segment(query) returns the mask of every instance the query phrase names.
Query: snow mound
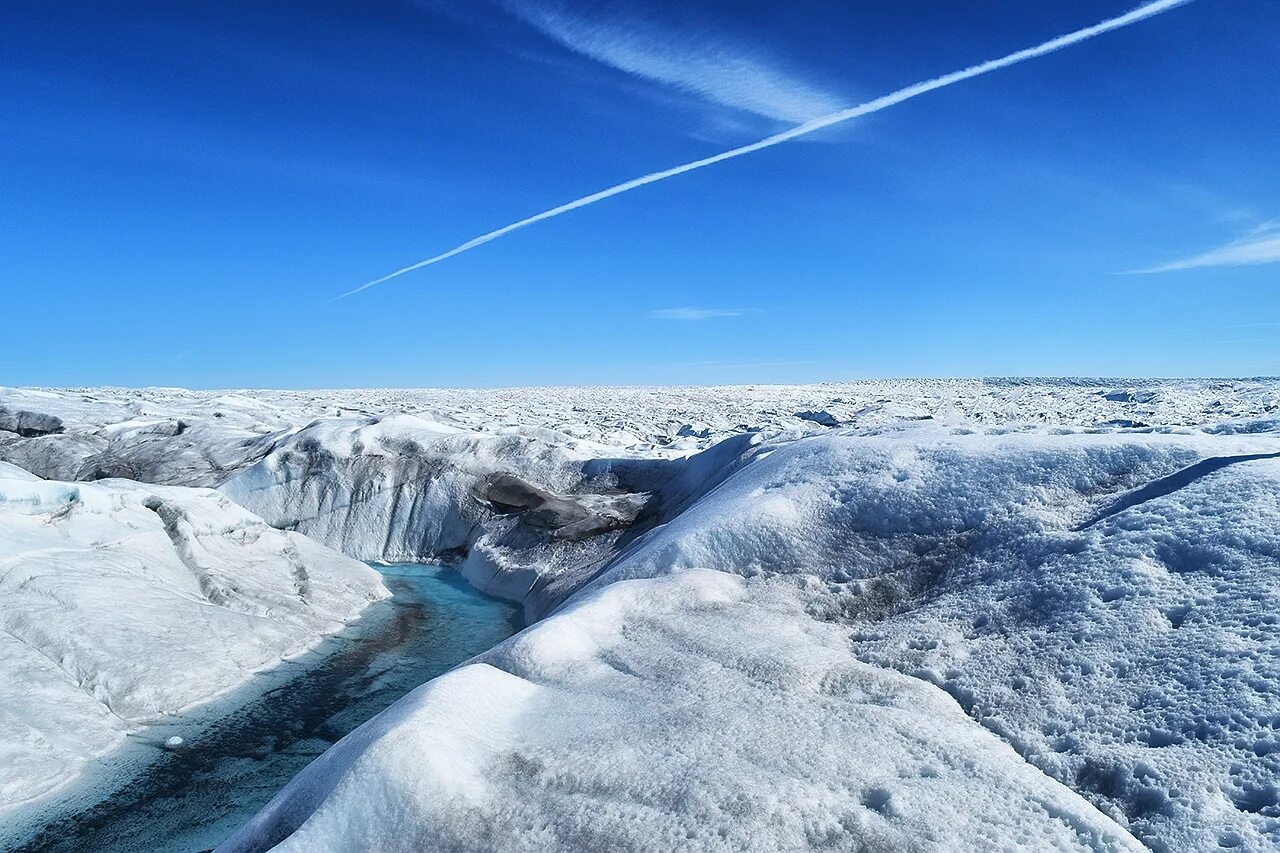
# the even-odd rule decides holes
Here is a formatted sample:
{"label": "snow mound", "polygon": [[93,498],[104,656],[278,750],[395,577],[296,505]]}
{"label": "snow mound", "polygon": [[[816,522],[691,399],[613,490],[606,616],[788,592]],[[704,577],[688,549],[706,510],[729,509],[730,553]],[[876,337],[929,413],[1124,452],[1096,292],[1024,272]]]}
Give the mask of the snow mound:
{"label": "snow mound", "polygon": [[1014,845],[1029,849],[1142,849],[1122,829],[1072,792],[1037,772],[997,738],[974,725],[951,699],[927,684],[857,662],[834,628],[807,619],[788,591],[716,572],[694,570],[662,578],[616,583],[582,599],[481,659],[428,684],[327,752],[221,851],[276,851],[474,849],[499,851],[623,849],[631,850],[974,849]]}
{"label": "snow mound", "polygon": [[257,672],[304,650],[386,594],[377,575],[367,567],[295,534],[278,531],[210,489],[145,486],[117,479],[83,484],[45,481],[6,463],[0,463],[0,750],[0,814],[43,796],[78,775],[89,762],[120,744],[126,733],[239,686]]}

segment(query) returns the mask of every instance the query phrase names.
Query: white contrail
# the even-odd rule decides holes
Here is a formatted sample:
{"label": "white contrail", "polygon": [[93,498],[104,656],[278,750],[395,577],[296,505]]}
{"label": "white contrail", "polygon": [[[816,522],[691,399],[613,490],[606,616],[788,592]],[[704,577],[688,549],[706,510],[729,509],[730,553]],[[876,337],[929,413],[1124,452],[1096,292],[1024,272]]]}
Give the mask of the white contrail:
{"label": "white contrail", "polygon": [[675,176],[783,143],[851,119],[879,111],[932,91],[1031,59],[1043,56],[1189,3],[1194,0],[1155,0],[1122,15],[1026,49],[904,88],[871,101],[817,118],[761,140],[708,157],[636,178],[558,206],[479,236],[443,253],[418,262],[363,284],[329,301],[342,299],[415,270],[438,263],[532,224],[543,221],[622,193]]}

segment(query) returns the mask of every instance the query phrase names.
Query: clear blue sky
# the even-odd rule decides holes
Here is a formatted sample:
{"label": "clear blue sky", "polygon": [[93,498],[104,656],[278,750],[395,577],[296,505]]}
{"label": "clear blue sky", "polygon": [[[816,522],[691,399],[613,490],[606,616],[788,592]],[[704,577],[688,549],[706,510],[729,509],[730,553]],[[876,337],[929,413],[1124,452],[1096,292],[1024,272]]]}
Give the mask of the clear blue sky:
{"label": "clear blue sky", "polygon": [[1202,0],[1049,56],[952,86],[818,134],[607,199],[334,303],[328,298],[487,231],[618,182],[749,142],[809,118],[1069,32],[1132,8],[1134,0],[883,0],[879,2],[444,0],[291,3],[17,2],[0,5],[0,329],[0,383],[297,387],[805,381],[884,376],[1074,375],[1251,375],[1280,373],[1280,6],[1276,0]]}

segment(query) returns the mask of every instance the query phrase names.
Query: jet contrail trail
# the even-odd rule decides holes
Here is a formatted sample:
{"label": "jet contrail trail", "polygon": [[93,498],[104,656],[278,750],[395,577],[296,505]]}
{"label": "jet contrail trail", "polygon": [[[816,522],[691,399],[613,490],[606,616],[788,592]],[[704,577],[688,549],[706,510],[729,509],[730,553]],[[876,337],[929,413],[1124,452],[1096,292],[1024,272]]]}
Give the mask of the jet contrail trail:
{"label": "jet contrail trail", "polygon": [[415,270],[441,262],[522,228],[649,184],[780,144],[855,118],[879,111],[932,91],[1054,52],[1189,3],[1194,0],[1155,0],[1124,14],[1000,58],[988,61],[926,81],[915,84],[868,102],[816,118],[785,131],[721,153],[636,178],[566,203],[479,236],[443,253],[418,262],[363,284],[330,300],[337,301]]}

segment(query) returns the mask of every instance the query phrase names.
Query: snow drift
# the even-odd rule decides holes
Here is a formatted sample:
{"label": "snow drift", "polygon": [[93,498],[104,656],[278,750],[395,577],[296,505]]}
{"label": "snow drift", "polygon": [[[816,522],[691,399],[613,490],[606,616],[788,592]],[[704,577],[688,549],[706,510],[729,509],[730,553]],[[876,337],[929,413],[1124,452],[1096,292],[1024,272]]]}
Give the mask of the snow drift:
{"label": "snow drift", "polygon": [[87,764],[120,744],[127,733],[242,685],[256,672],[311,647],[322,634],[334,631],[386,593],[375,571],[298,535],[277,531],[218,493],[206,489],[148,486],[117,479],[89,484],[46,481],[0,461],[0,814],[44,795],[77,776]]}
{"label": "snow drift", "polygon": [[660,579],[625,581],[587,596],[483,659],[426,685],[321,757],[225,850],[352,850],[677,850],[916,849],[930,845],[969,850],[1013,842],[1037,849],[1136,849],[1134,841],[1081,798],[1041,775],[994,736],[973,725],[946,695],[913,679],[859,663],[830,628],[806,618],[787,591],[717,572],[691,571]]}

